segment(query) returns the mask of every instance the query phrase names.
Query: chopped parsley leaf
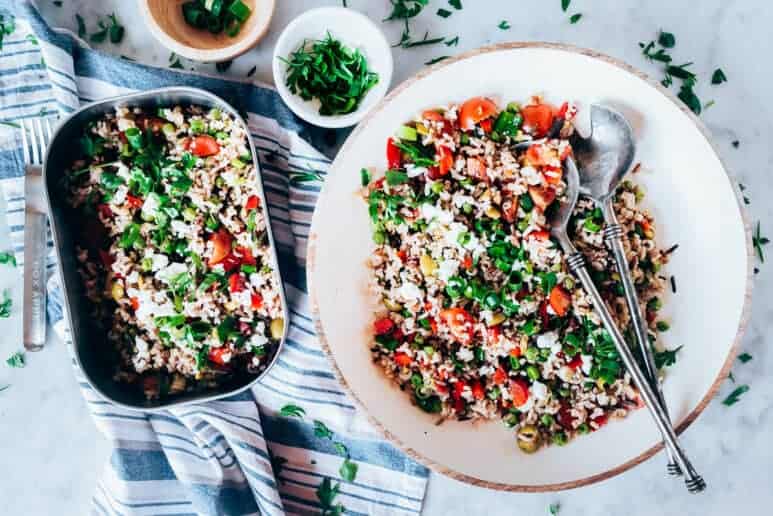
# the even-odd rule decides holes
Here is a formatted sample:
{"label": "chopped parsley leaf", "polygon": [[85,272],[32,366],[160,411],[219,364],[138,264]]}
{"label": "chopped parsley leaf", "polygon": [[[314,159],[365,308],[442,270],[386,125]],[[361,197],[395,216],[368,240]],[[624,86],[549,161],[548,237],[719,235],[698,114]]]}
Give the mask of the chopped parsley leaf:
{"label": "chopped parsley leaf", "polygon": [[738,356],[738,360],[745,364],[753,359],[752,355],[746,352],[744,352]]}
{"label": "chopped parsley leaf", "polygon": [[15,257],[12,253],[8,252],[3,252],[1,253],[0,254],[0,264],[4,264],[3,265],[7,264],[11,265],[15,268],[17,266],[17,262]]}
{"label": "chopped parsley leaf", "polygon": [[569,20],[571,24],[575,24],[582,18],[583,14],[581,13],[577,13],[573,15],[572,15]]}
{"label": "chopped parsley leaf", "polygon": [[318,420],[313,421],[314,428],[314,432],[315,436],[319,438],[323,438],[332,439],[333,433],[323,422]]}
{"label": "chopped parsley leaf", "polygon": [[24,352],[20,351],[17,351],[10,356],[6,361],[8,366],[14,368],[21,368],[25,367],[26,363]]}
{"label": "chopped parsley leaf", "polygon": [[350,460],[348,457],[343,462],[339,470],[340,475],[345,481],[349,482],[353,482],[356,477],[358,469],[358,465]]}
{"label": "chopped parsley leaf", "polygon": [[761,263],[764,263],[764,258],[763,247],[769,243],[769,238],[761,236],[761,223],[762,222],[758,221],[754,235],[752,240],[754,248],[756,252]]}
{"label": "chopped parsley leaf", "polygon": [[284,417],[295,417],[301,419],[305,416],[305,410],[297,405],[291,404],[286,404],[280,409],[279,414]]}
{"label": "chopped parsley leaf", "polygon": [[457,46],[459,42],[459,37],[458,35],[453,38],[445,41],[445,45],[450,47],[451,46]]}
{"label": "chopped parsley leaf", "polygon": [[722,69],[721,68],[717,68],[713,73],[712,75],[711,84],[716,85],[718,85],[722,83],[727,82],[727,78]]}
{"label": "chopped parsley leaf", "polygon": [[447,9],[441,8],[439,9],[438,9],[436,14],[441,17],[444,18],[448,18],[453,13]]}
{"label": "chopped parsley leaf", "polygon": [[511,26],[506,20],[502,20],[498,25],[498,28],[502,30],[508,30],[512,27]]}
{"label": "chopped parsley leaf", "polygon": [[738,402],[743,394],[749,391],[750,387],[744,384],[745,385],[741,385],[735,389],[724,399],[722,403],[726,406],[731,406]]}

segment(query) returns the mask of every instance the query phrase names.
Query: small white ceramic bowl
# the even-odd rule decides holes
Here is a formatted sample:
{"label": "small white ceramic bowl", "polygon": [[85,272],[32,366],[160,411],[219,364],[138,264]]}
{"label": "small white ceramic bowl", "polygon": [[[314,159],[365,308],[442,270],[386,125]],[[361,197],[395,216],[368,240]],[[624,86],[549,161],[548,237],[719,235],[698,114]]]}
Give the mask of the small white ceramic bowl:
{"label": "small white ceramic bowl", "polygon": [[[393,70],[393,61],[391,47],[383,33],[377,25],[364,15],[352,9],[340,7],[324,7],[310,10],[293,20],[281,34],[275,47],[272,64],[274,81],[281,97],[294,113],[311,124],[328,128],[340,128],[352,126],[360,121],[385,95],[391,82]],[[315,40],[324,38],[327,32],[350,48],[359,49],[364,55],[367,61],[369,70],[376,72],[380,80],[367,94],[356,111],[345,115],[324,116],[319,114],[319,100],[306,101],[290,92],[286,84],[287,65],[279,58],[286,58],[293,52],[297,50],[304,40]]]}

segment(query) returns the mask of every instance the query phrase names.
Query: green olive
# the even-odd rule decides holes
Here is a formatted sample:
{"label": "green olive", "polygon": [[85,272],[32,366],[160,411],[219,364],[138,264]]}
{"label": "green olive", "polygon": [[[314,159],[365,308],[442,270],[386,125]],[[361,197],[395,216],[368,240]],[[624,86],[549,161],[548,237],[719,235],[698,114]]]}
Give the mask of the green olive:
{"label": "green olive", "polygon": [[516,438],[519,449],[524,452],[530,454],[536,452],[539,448],[541,444],[541,438],[537,428],[532,425],[523,425],[517,432]]}

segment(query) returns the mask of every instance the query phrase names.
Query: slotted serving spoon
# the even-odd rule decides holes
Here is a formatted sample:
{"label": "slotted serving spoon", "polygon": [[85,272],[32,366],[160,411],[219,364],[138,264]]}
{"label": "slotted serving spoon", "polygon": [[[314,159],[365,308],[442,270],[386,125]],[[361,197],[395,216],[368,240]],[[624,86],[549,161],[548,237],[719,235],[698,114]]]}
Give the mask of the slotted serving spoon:
{"label": "slotted serving spoon", "polygon": [[707,484],[695,471],[680,444],[666,412],[649,380],[639,367],[632,352],[611,315],[603,299],[596,288],[586,266],[584,257],[576,248],[569,237],[567,231],[569,222],[580,193],[580,182],[578,169],[571,155],[565,161],[565,180],[567,184],[566,199],[551,217],[551,234],[559,243],[566,257],[569,270],[578,277],[586,291],[591,297],[594,308],[600,317],[605,328],[611,337],[621,358],[653,417],[666,445],[679,467],[686,475],[685,482],[689,491],[695,493],[703,491]]}

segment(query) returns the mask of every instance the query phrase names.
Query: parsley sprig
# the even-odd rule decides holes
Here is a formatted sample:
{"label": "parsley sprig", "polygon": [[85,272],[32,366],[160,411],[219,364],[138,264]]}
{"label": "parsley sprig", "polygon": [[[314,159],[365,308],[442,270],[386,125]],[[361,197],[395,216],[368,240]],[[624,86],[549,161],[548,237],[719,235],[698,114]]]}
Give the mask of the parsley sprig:
{"label": "parsley sprig", "polygon": [[21,351],[17,351],[10,356],[6,361],[7,365],[13,368],[22,368],[26,366],[25,354]]}
{"label": "parsley sprig", "polygon": [[4,14],[0,14],[0,51],[3,47],[3,41],[4,37],[13,33],[16,27],[14,18],[12,15]]}
{"label": "parsley sprig", "polygon": [[735,389],[724,399],[722,403],[726,406],[731,406],[738,402],[743,394],[749,391],[750,389],[749,385],[744,384],[739,386]]}
{"label": "parsley sprig", "polygon": [[0,265],[10,265],[14,267],[18,265],[15,257],[12,253],[8,252],[0,252]]}
{"label": "parsley sprig", "polygon": [[762,236],[761,231],[761,223],[762,222],[758,221],[756,227],[752,240],[754,248],[761,263],[764,263],[765,259],[763,249],[763,247],[771,241],[766,237]]}
{"label": "parsley sprig", "polygon": [[320,103],[319,113],[324,116],[347,114],[356,111],[368,91],[379,82],[378,74],[369,70],[366,58],[358,49],[351,49],[328,33],[324,39],[313,41],[304,41],[298,49],[287,58],[279,57],[287,66],[286,83],[291,92],[306,100],[318,99]]}

